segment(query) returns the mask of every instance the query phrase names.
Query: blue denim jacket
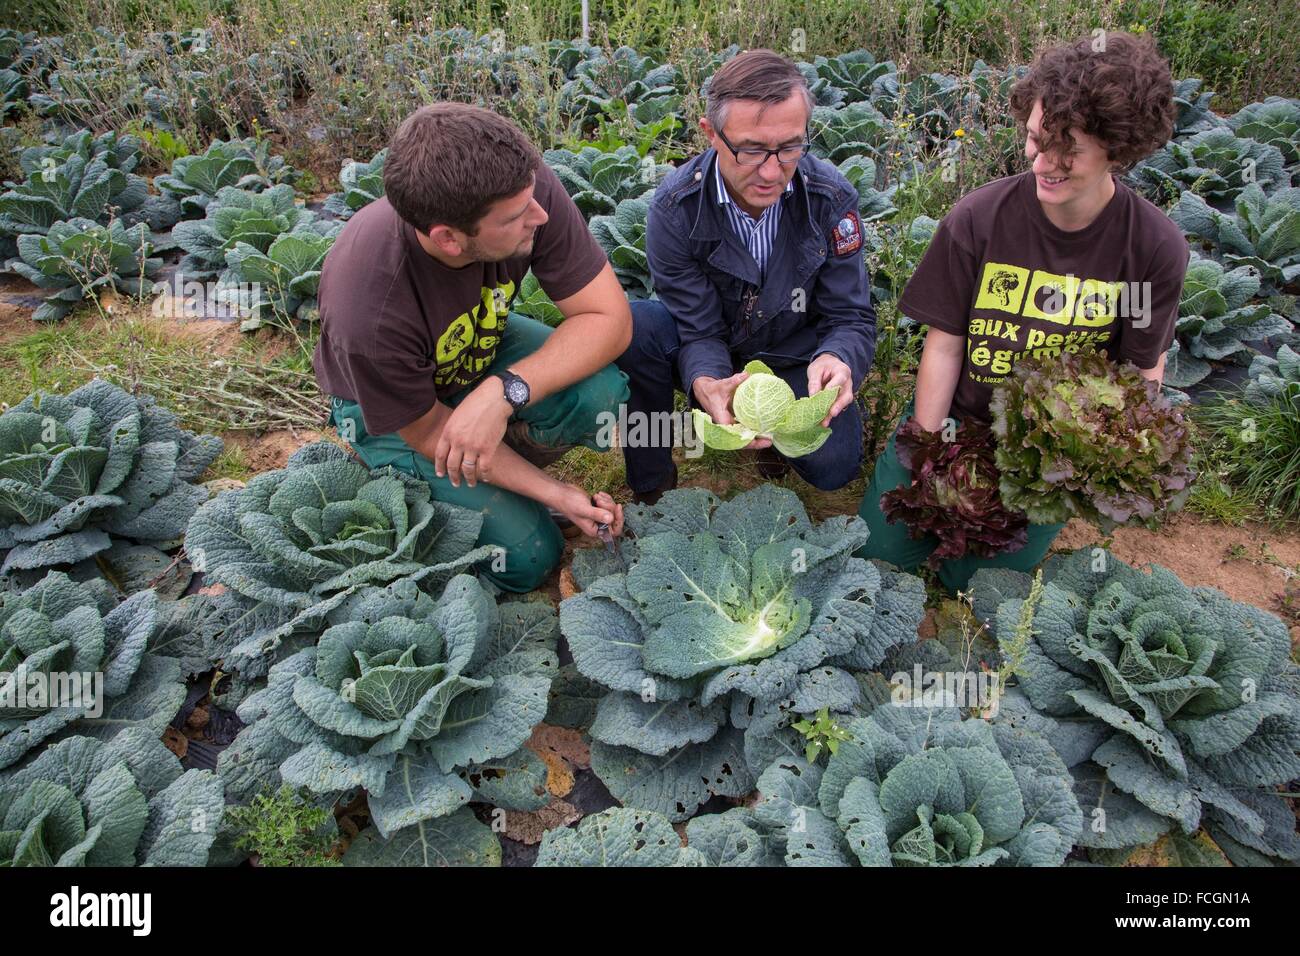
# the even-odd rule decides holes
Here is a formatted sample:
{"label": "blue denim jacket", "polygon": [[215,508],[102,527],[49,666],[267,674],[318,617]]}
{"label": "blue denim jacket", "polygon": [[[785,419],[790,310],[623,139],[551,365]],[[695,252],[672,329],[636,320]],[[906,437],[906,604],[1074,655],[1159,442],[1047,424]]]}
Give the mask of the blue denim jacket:
{"label": "blue denim jacket", "polygon": [[871,365],[875,344],[875,314],[870,297],[870,283],[861,248],[837,256],[833,232],[846,214],[858,212],[858,192],[833,166],[809,154],[799,163],[761,286],[757,267],[711,192],[716,151],[711,149],[679,166],[656,190],[648,213],[646,247],[656,294],[674,317],[680,337],[679,374],[689,396],[697,376],[727,377],[749,360],[760,359],[773,368],[808,363],[820,353],[833,353],[850,367],[856,392]]}

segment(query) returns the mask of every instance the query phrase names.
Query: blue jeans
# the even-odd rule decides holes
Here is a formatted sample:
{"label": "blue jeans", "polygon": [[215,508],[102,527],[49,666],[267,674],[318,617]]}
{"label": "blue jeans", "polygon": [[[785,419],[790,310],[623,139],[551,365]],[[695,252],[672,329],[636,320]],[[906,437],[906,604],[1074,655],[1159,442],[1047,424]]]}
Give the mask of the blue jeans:
{"label": "blue jeans", "polygon": [[[632,342],[616,363],[629,379],[630,393],[628,408],[629,418],[636,413],[650,414],[673,411],[673,389],[685,391],[677,371],[677,356],[680,346],[675,320],[659,300],[633,300],[631,307],[634,328]],[[859,476],[863,458],[862,411],[854,400],[831,421],[832,434],[818,450],[806,456],[788,459],[791,466],[806,482],[821,490],[836,490]],[[650,492],[666,483],[672,471],[671,447],[624,447],[628,486],[636,493]],[[772,370],[790,385],[798,398],[808,395],[806,364]],[[687,396],[694,406],[693,396]]]}

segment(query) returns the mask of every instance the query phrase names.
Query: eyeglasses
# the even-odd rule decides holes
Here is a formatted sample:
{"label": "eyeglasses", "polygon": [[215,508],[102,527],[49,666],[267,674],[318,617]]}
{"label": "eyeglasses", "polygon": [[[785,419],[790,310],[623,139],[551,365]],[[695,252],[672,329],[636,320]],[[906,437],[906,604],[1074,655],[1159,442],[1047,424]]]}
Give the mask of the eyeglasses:
{"label": "eyeglasses", "polygon": [[738,164],[745,166],[760,166],[765,163],[768,157],[774,155],[782,165],[788,165],[796,163],[808,152],[812,145],[809,141],[776,149],[746,148],[738,149],[731,144],[720,129],[716,132],[719,137],[732,153]]}

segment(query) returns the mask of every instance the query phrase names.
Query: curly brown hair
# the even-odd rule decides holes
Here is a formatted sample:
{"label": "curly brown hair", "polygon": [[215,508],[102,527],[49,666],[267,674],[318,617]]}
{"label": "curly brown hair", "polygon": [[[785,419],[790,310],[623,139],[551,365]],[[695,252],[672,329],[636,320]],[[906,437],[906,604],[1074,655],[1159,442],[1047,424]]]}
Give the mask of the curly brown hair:
{"label": "curly brown hair", "polygon": [[1013,86],[1009,97],[1010,109],[1023,130],[1036,101],[1041,99],[1043,110],[1037,139],[1041,151],[1060,157],[1059,163],[1068,170],[1071,128],[1094,137],[1106,146],[1108,158],[1125,171],[1164,145],[1171,136],[1176,113],[1169,63],[1159,54],[1152,38],[1122,32],[1098,31],[1091,36],[1049,48],[1038,55],[1027,74]]}

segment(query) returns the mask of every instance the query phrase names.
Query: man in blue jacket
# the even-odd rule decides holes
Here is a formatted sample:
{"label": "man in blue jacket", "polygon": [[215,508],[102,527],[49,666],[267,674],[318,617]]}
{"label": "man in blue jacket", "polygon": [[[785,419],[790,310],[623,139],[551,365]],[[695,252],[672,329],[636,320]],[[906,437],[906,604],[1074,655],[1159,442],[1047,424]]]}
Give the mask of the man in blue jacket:
{"label": "man in blue jacket", "polygon": [[[767,364],[802,397],[837,385],[840,390],[825,422],[833,432],[821,449],[788,462],[804,480],[825,491],[841,487],[857,477],[862,459],[862,421],[855,395],[870,367],[876,340],[857,191],[832,165],[809,154],[808,127],[813,102],[805,80],[793,63],[770,50],[752,50],[730,59],[709,81],[706,113],[699,125],[713,147],[679,167],[657,189],[647,217],[647,252],[657,300],[632,302],[633,341],[617,363],[630,379],[629,416],[672,412],[674,385],[719,423],[732,423],[731,396],[747,374],[736,371],[755,358]],[[669,447],[624,447],[628,481],[635,501],[651,503],[677,483]],[[764,439],[750,445],[760,450],[760,469],[766,478],[780,475],[788,464]]]}

